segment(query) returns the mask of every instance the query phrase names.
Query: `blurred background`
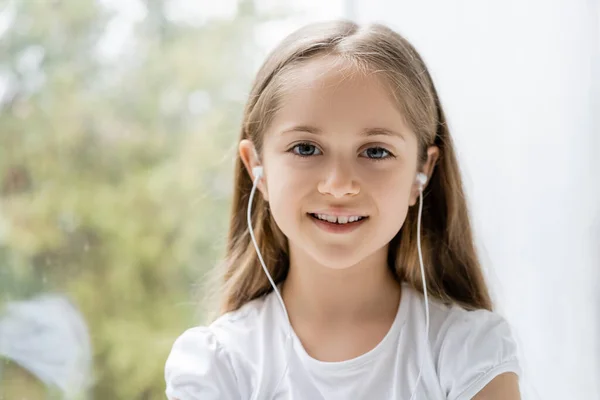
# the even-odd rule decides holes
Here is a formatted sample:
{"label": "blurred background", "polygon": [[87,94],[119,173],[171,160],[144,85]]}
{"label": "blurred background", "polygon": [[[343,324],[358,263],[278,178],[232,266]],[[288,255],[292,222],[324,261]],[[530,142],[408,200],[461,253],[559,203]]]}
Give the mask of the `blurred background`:
{"label": "blurred background", "polygon": [[232,185],[232,174],[243,105],[254,74],[270,49],[286,35],[307,22],[346,16],[360,22],[382,21],[408,38],[422,54],[437,86],[457,144],[484,267],[498,311],[511,322],[520,348],[524,374],[521,380],[523,399],[600,399],[600,169],[596,159],[600,151],[600,2],[596,0],[417,1],[367,0],[304,1],[246,0],[0,0],[0,399],[164,399],[163,366],[175,337],[202,319],[201,304],[204,277],[223,254]]}

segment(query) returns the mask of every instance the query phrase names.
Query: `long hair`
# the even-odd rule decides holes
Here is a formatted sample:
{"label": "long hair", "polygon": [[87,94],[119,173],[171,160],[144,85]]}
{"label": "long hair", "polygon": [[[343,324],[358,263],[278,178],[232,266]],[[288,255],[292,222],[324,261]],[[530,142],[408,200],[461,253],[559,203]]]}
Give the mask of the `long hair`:
{"label": "long hair", "polygon": [[[381,24],[371,24],[362,27],[351,21],[338,20],[310,24],[289,35],[271,52],[257,74],[244,111],[240,140],[250,139],[261,155],[264,134],[280,104],[283,89],[297,67],[318,56],[333,55],[347,61],[361,70],[382,73],[389,84],[391,93],[418,139],[420,167],[427,159],[427,147],[434,145],[440,149],[440,157],[424,193],[424,206],[422,218],[422,247],[428,291],[431,296],[443,302],[456,303],[467,309],[492,309],[492,303],[485,283],[476,251],[458,163],[444,113],[430,75],[421,57],[409,42],[396,32]],[[253,247],[247,225],[248,202],[253,183],[238,154],[235,167],[233,203],[224,261],[219,273],[221,281],[216,289],[220,297],[219,314],[236,310],[248,302],[273,291]],[[256,238],[265,261],[275,282],[281,282],[286,278],[289,267],[288,244],[269,211],[267,202],[260,196],[254,198],[252,221]],[[411,207],[402,227],[389,244],[388,265],[399,281],[405,281],[422,292],[421,276],[417,250],[417,207]]]}

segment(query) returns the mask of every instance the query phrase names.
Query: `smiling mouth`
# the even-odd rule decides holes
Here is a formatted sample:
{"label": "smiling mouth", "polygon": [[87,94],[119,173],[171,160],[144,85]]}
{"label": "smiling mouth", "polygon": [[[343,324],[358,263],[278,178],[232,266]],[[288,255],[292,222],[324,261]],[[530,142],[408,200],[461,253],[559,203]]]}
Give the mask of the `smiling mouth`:
{"label": "smiling mouth", "polygon": [[322,221],[327,222],[338,225],[346,225],[358,222],[364,220],[368,218],[368,216],[334,216],[323,214],[307,213],[313,218]]}

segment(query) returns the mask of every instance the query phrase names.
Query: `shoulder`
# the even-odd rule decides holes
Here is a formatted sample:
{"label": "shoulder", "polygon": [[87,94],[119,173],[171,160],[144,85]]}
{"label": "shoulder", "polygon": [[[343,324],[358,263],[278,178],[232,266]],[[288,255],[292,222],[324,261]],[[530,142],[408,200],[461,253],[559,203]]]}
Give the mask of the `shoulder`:
{"label": "shoulder", "polygon": [[446,305],[434,302],[431,308],[432,331],[430,337],[432,350],[440,383],[448,399],[470,399],[494,378],[499,375],[508,372],[520,373],[520,367],[518,361],[518,350],[509,323],[498,313],[486,310],[468,311],[457,305]]}
{"label": "shoulder", "polygon": [[198,399],[239,399],[244,397],[246,377],[240,375],[246,360],[245,350],[254,348],[251,344],[259,334],[261,324],[257,322],[267,310],[264,299],[258,299],[247,304],[238,310],[223,315],[208,326],[200,326],[188,329],[175,340],[165,365],[166,394],[169,399],[187,400]]}
{"label": "shoulder", "polygon": [[223,388],[235,388],[237,384],[231,361],[228,354],[217,339],[213,332],[207,327],[196,327],[187,330],[175,340],[165,365],[166,394],[168,399],[189,400],[203,398],[212,399],[223,398],[232,399],[236,398],[235,393],[222,393]]}

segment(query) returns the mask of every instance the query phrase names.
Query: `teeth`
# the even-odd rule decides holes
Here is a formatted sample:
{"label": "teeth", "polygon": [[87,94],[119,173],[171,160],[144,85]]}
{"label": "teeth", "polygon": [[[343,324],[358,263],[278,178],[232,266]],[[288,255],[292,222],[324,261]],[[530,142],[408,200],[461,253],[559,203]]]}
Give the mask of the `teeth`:
{"label": "teeth", "polygon": [[363,218],[359,216],[337,216],[339,217],[322,214],[315,214],[319,219],[327,221],[331,223],[345,224],[348,223],[355,222]]}

